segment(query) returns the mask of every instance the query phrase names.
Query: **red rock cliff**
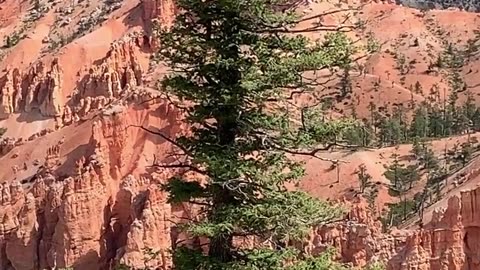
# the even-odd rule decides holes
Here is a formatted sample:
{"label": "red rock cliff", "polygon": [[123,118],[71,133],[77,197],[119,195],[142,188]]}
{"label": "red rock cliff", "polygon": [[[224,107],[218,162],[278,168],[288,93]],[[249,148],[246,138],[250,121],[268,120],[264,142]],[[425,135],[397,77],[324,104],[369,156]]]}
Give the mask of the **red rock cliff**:
{"label": "red rock cliff", "polygon": [[175,9],[174,0],[142,0],[143,8],[143,17],[146,22],[149,22],[155,19],[159,21],[160,25],[166,27],[170,27],[172,24],[174,19]]}
{"label": "red rock cliff", "polygon": [[[146,120],[169,125],[170,121],[134,117],[133,121],[127,119],[129,111],[125,108],[119,108],[103,116],[92,125],[93,134],[88,147],[92,148],[92,155],[79,159],[68,178],[57,174],[57,169],[63,165],[59,160],[62,144],[60,143],[49,148],[44,164],[34,177],[23,185],[17,182],[0,184],[0,220],[0,269],[40,269],[72,266],[76,269],[102,269],[115,262],[122,262],[135,267],[144,267],[146,247],[160,255],[149,262],[150,266],[165,270],[171,268],[171,259],[167,250],[171,247],[170,236],[170,207],[166,200],[166,195],[158,189],[158,184],[165,180],[166,174],[149,173],[142,175],[137,173],[129,174],[134,168],[125,164],[134,164],[138,157],[132,146],[146,140],[145,132],[129,129],[129,125],[132,121],[141,126]],[[166,109],[167,104],[160,103],[151,107],[152,113],[165,117],[175,112]],[[167,153],[159,151],[157,158]],[[171,132],[175,132],[175,127],[170,127]]]}
{"label": "red rock cliff", "polygon": [[316,254],[324,250],[328,246],[336,247],[338,259],[359,266],[364,266],[374,261],[383,261],[389,270],[462,270],[466,269],[473,270],[480,269],[480,186],[479,188],[462,192],[461,197],[450,197],[447,209],[438,209],[435,213],[433,220],[422,229],[411,231],[401,231],[397,230],[387,233],[382,233],[380,225],[372,219],[364,204],[360,203],[353,207],[346,221],[317,228],[313,230],[309,241],[305,242],[302,246],[307,253]]}

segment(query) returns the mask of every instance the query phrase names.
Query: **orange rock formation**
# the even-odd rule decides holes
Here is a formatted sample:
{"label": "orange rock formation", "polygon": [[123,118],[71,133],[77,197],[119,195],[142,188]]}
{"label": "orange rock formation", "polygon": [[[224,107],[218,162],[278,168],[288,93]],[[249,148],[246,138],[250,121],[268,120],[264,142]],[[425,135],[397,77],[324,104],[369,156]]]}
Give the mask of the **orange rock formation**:
{"label": "orange rock formation", "polygon": [[[154,161],[165,160],[170,148],[161,139],[139,130],[137,126],[152,126],[173,136],[182,130],[177,112],[158,98],[158,94],[145,86],[145,61],[141,55],[151,50],[150,38],[134,34],[113,44],[105,57],[83,70],[79,67],[79,82],[67,84],[75,85],[75,89],[67,89],[61,64],[55,59],[51,61],[41,60],[33,64],[27,72],[11,67],[0,80],[0,118],[6,118],[14,113],[38,111],[45,116],[57,118],[57,128],[69,125],[73,127],[83,121],[92,132],[88,144],[71,147],[79,150],[80,154],[65,157],[63,140],[48,148],[44,162],[32,176],[0,184],[0,269],[15,269],[22,270],[70,267],[81,270],[104,269],[115,263],[123,263],[137,268],[148,267],[166,270],[172,267],[171,257],[168,251],[179,236],[170,220],[175,216],[189,216],[187,208],[167,204],[166,194],[157,187],[172,172],[156,171],[149,167]],[[394,231],[388,234],[381,231],[381,225],[370,214],[364,202],[353,205],[345,221],[313,228],[309,240],[297,245],[309,254],[317,254],[329,246],[337,247],[338,259],[361,267],[378,260],[386,263],[388,269],[403,270],[480,269],[480,200],[479,189],[463,192],[461,197],[451,197],[447,209],[435,212],[433,220],[422,229],[415,231]],[[175,9],[173,0],[142,0],[143,20],[148,23],[157,18],[164,27],[171,26]],[[44,136],[56,135],[52,129],[44,129],[27,139],[5,139],[0,142],[0,157],[25,144]],[[147,249],[160,254],[146,262]],[[67,166],[65,159],[75,159],[75,168]],[[13,167],[15,176],[21,170],[19,164]]]}
{"label": "orange rock formation", "polygon": [[0,216],[2,223],[0,227],[0,269],[44,269],[48,267],[62,267],[73,266],[77,269],[102,269],[112,263],[121,261],[131,266],[143,267],[146,247],[161,255],[148,262],[153,266],[168,270],[171,265],[171,260],[167,250],[171,247],[170,238],[170,206],[166,202],[166,195],[158,189],[158,183],[164,180],[164,177],[137,177],[125,173],[119,168],[125,166],[123,160],[127,155],[130,143],[126,141],[129,134],[126,130],[124,115],[121,113],[107,116],[94,123],[90,144],[93,150],[92,156],[78,160],[73,174],[62,180],[54,173],[61,164],[59,160],[61,143],[48,149],[44,165],[34,177],[31,188],[24,190],[19,182],[5,183],[0,186],[1,201]]}
{"label": "orange rock formation", "polygon": [[63,108],[64,102],[62,98],[62,73],[57,61],[56,59],[51,63],[50,70],[46,70],[44,63],[40,62],[29,70],[27,74],[23,75],[17,68],[8,70],[5,76],[0,81],[1,98],[0,107],[0,117],[5,118],[11,113],[23,111],[30,112],[34,108],[39,109],[42,114],[46,116],[61,116],[63,113]]}
{"label": "orange rock formation", "polygon": [[149,22],[154,19],[158,19],[161,26],[168,27],[172,25],[175,12],[175,6],[173,0],[142,0],[143,6],[143,17],[145,21]]}
{"label": "orange rock formation", "polygon": [[374,221],[362,202],[355,205],[348,216],[348,220],[331,225],[323,226],[313,230],[309,241],[303,244],[304,251],[311,254],[317,254],[329,246],[336,247],[338,259],[359,266],[364,266],[374,261],[384,261],[388,270],[434,270],[451,269],[455,270],[470,269],[480,269],[480,261],[478,257],[480,253],[479,213],[480,209],[480,187],[474,190],[463,191],[460,198],[455,196],[449,199],[448,208],[437,210],[433,220],[422,229],[411,231],[404,231],[394,230],[388,234],[381,232],[381,225]]}

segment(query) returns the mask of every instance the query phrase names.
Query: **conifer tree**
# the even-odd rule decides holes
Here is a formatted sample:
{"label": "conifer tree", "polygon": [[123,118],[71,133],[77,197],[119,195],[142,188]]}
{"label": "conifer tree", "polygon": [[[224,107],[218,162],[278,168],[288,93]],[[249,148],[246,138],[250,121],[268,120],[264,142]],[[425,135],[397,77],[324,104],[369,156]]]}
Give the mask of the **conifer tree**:
{"label": "conifer tree", "polygon": [[340,93],[341,97],[345,97],[349,94],[352,93],[353,89],[352,83],[350,75],[350,69],[352,69],[348,66],[347,65],[344,69],[343,73],[340,80]]}
{"label": "conifer tree", "polygon": [[475,100],[472,93],[469,91],[467,91],[466,96],[467,94],[467,98],[464,104],[463,105],[463,111],[466,117],[467,118],[471,121],[473,121],[475,116],[475,113],[477,108],[475,104]]}
{"label": "conifer tree", "polygon": [[423,166],[423,167],[429,174],[430,172],[431,171],[436,171],[439,167],[439,161],[432,149],[431,143],[423,142],[421,143],[422,147],[421,157],[419,161],[421,163],[418,165]]}
{"label": "conifer tree", "polygon": [[367,107],[369,111],[370,115],[369,124],[374,127],[374,132],[376,135],[376,130],[377,120],[378,120],[375,113],[376,113],[376,106],[374,102],[370,101]]}
{"label": "conifer tree", "polygon": [[[299,191],[286,191],[285,184],[299,179],[304,173],[302,165],[287,158],[286,152],[313,156],[318,152],[342,143],[342,133],[352,125],[352,120],[339,120],[331,124],[316,113],[302,114],[302,119],[293,119],[283,103],[288,89],[308,89],[308,83],[302,75],[305,71],[338,67],[343,68],[349,65],[354,48],[345,34],[337,32],[327,34],[322,41],[313,41],[301,35],[286,35],[299,20],[295,10],[288,8],[289,0],[179,0],[175,2],[180,11],[171,30],[158,28],[156,32],[160,48],[157,59],[165,62],[172,71],[160,83],[163,92],[176,96],[185,107],[186,121],[193,127],[190,134],[171,141],[187,156],[181,163],[168,165],[192,171],[203,176],[205,180],[202,184],[175,177],[164,186],[171,203],[189,203],[201,205],[202,210],[197,219],[186,223],[182,228],[189,236],[207,238],[208,248],[179,246],[174,251],[175,268],[181,270],[260,269],[264,270],[297,269],[339,269],[325,254],[315,258],[309,257],[290,247],[291,241],[301,240],[312,227],[336,219],[342,211],[328,203],[314,199]],[[241,247],[235,241],[246,237],[257,240],[259,244],[256,248]],[[306,149],[320,143],[320,148]]]}
{"label": "conifer tree", "polygon": [[367,171],[366,165],[362,163],[357,169],[355,172],[357,175],[358,180],[359,184],[360,193],[364,193],[365,189],[372,185],[371,181],[372,179],[372,177]]}
{"label": "conifer tree", "polygon": [[346,131],[344,137],[346,142],[351,145],[366,147],[370,146],[374,139],[375,134],[374,133],[373,129],[368,125],[368,120],[364,119],[363,121],[359,121],[353,125],[347,130]]}
{"label": "conifer tree", "polygon": [[468,162],[470,161],[473,151],[472,143],[469,141],[462,143],[461,146],[460,152],[457,158],[461,162],[463,167],[465,167]]}
{"label": "conifer tree", "polygon": [[475,111],[475,112],[472,118],[473,129],[476,131],[479,131],[480,129],[480,110],[477,108]]}
{"label": "conifer tree", "polygon": [[422,103],[420,107],[415,110],[412,123],[411,122],[410,132],[412,137],[417,137],[424,138],[429,136],[430,135],[429,128],[429,123],[427,107],[425,103]]}
{"label": "conifer tree", "polygon": [[414,92],[417,94],[423,95],[423,88],[420,82],[418,80],[415,84],[414,88]]}
{"label": "conifer tree", "polygon": [[386,143],[389,145],[394,145],[398,144],[403,141],[402,140],[403,136],[402,128],[402,124],[399,119],[394,117],[389,117],[391,118],[385,118],[381,120],[380,129],[380,136],[381,142]]}
{"label": "conifer tree", "polygon": [[420,176],[418,173],[418,165],[410,165],[406,166],[399,161],[399,154],[393,153],[391,157],[393,158],[392,164],[386,166],[386,170],[384,174],[386,178],[392,182],[392,186],[390,187],[390,191],[399,197],[402,205],[402,215],[404,219],[407,215],[407,199],[406,194],[420,178]]}
{"label": "conifer tree", "polygon": [[446,124],[445,117],[442,112],[438,107],[429,107],[428,111],[429,119],[429,125],[428,129],[430,133],[430,136],[435,137],[440,137],[445,135]]}

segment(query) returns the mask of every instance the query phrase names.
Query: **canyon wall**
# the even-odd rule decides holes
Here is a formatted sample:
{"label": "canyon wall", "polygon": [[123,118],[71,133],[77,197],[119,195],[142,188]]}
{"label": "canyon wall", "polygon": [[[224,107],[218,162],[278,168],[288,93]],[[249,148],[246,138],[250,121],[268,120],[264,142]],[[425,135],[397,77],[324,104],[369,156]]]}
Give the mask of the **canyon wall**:
{"label": "canyon wall", "polygon": [[[152,125],[173,137],[181,130],[177,112],[159,98],[156,92],[145,85],[145,69],[140,62],[141,54],[151,52],[150,39],[142,34],[133,34],[114,43],[106,56],[79,73],[80,78],[74,89],[65,89],[61,64],[55,59],[50,62],[39,61],[26,71],[10,68],[0,80],[0,118],[6,118],[15,113],[38,111],[43,115],[57,118],[57,128],[78,123],[91,121],[92,136],[88,145],[91,154],[77,160],[69,175],[57,173],[62,169],[61,151],[64,144],[60,141],[48,149],[42,167],[27,181],[6,179],[0,186],[0,270],[14,269],[23,270],[70,267],[81,270],[107,269],[111,265],[121,263],[137,268],[172,269],[170,250],[177,238],[186,237],[178,234],[171,218],[191,215],[187,207],[167,204],[167,195],[158,188],[173,172],[156,170],[140,162],[142,155],[156,154],[154,161],[166,161],[170,147],[165,141],[160,149],[142,149],[146,141],[153,140],[144,132],[131,133],[131,127]],[[361,201],[351,206],[351,211],[343,221],[314,228],[306,241],[296,245],[308,254],[318,254],[333,245],[337,251],[337,259],[358,266],[364,266],[376,261],[383,261],[390,270],[407,270],[480,269],[480,189],[462,192],[461,197],[451,197],[447,209],[436,211],[432,221],[419,230],[382,232],[381,225],[370,213],[366,203]],[[142,0],[143,18],[147,23],[157,18],[162,26],[171,27],[175,8],[172,0]],[[0,157],[23,143],[23,141],[7,139],[0,142]],[[46,131],[32,137],[31,141],[54,131]],[[158,255],[150,258],[144,258],[153,253]],[[138,106],[138,115],[133,108]]]}
{"label": "canyon wall", "polygon": [[143,10],[143,18],[146,22],[150,22],[153,20],[158,20],[160,26],[165,27],[170,27],[173,23],[175,12],[175,6],[173,0],[142,0]]}
{"label": "canyon wall", "polygon": [[396,0],[396,3],[404,5],[409,7],[421,9],[438,9],[459,8],[467,11],[474,12],[480,12],[480,2],[473,0]]}
{"label": "canyon wall", "polygon": [[[152,172],[142,175],[126,174],[120,167],[125,167],[125,158],[132,155],[132,144],[136,143],[129,140],[130,134],[127,130],[126,112],[119,112],[109,115],[105,115],[92,124],[92,137],[88,146],[92,148],[93,155],[78,160],[70,175],[65,178],[56,173],[60,164],[59,155],[62,146],[61,142],[49,148],[43,166],[28,183],[11,182],[0,184],[0,220],[0,269],[12,269],[22,270],[72,266],[76,269],[106,269],[111,264],[124,263],[134,267],[145,267],[145,255],[150,251],[159,255],[149,260],[147,266],[170,270],[171,262],[168,250],[171,246],[170,235],[170,206],[166,201],[166,195],[157,186],[167,178],[165,172]],[[167,105],[157,104],[158,109]],[[162,154],[157,157],[161,160]]]}
{"label": "canyon wall", "polygon": [[447,209],[437,209],[431,222],[417,230],[395,230],[385,233],[381,231],[381,224],[373,219],[365,203],[361,202],[354,205],[346,220],[338,223],[319,227],[313,230],[308,241],[301,246],[306,253],[317,254],[332,245],[337,251],[337,259],[358,266],[365,266],[377,261],[383,262],[388,270],[476,270],[480,269],[480,187],[473,190],[462,191],[460,198],[456,196],[449,198]]}
{"label": "canyon wall", "polygon": [[[72,266],[76,269],[105,269],[110,265],[120,263],[136,267],[158,267],[163,270],[170,269],[172,263],[169,251],[175,232],[172,218],[182,213],[179,207],[172,208],[166,201],[166,194],[157,187],[168,177],[164,172],[156,172],[140,177],[129,175],[123,176],[117,166],[112,166],[112,159],[121,164],[121,157],[112,145],[120,140],[118,147],[122,147],[121,140],[125,135],[111,115],[95,123],[91,141],[94,151],[90,157],[79,160],[72,176],[62,179],[55,175],[60,145],[49,148],[43,168],[28,187],[17,182],[0,185],[1,202],[0,215],[3,221],[0,227],[0,269],[42,269],[46,267],[61,267]],[[388,233],[382,232],[380,223],[374,219],[362,201],[352,205],[351,210],[344,221],[315,228],[306,242],[296,244],[306,253],[315,255],[332,246],[336,248],[338,260],[362,267],[377,261],[384,262],[390,270],[403,270],[480,269],[478,257],[480,250],[479,232],[480,188],[462,193],[461,197],[452,197],[446,209],[437,211],[433,220],[422,229],[409,231],[394,230]],[[146,259],[148,255],[156,252],[157,256]]]}
{"label": "canyon wall", "polygon": [[40,61],[30,68],[25,74],[17,68],[9,69],[0,81],[0,118],[7,118],[11,113],[30,112],[37,108],[42,115],[62,119],[68,124],[76,118],[80,118],[95,109],[99,109],[115,100],[131,95],[136,91],[136,87],[142,85],[142,78],[143,70],[137,59],[142,50],[148,50],[148,39],[138,34],[133,34],[113,43],[110,50],[104,58],[100,60],[98,65],[93,65],[84,71],[79,71],[80,79],[76,83],[75,89],[64,89],[62,82],[63,73],[57,58],[48,64]]}
{"label": "canyon wall", "polygon": [[41,113],[47,116],[60,116],[63,112],[64,101],[62,99],[62,77],[61,70],[56,59],[48,67],[42,62],[37,63],[25,74],[16,68],[7,70],[6,74],[0,80],[0,118],[5,118],[12,113],[21,111],[30,112],[34,108],[39,109]]}

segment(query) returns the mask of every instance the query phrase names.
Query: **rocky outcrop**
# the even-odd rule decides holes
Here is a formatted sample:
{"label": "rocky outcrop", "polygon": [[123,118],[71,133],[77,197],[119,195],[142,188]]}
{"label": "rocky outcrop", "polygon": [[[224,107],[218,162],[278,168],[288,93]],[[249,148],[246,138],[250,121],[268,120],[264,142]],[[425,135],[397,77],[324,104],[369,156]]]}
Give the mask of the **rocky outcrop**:
{"label": "rocky outcrop", "polygon": [[0,217],[2,221],[0,228],[0,269],[7,269],[10,265],[16,269],[34,269],[36,260],[25,260],[25,255],[35,259],[36,255],[35,237],[38,233],[37,228],[37,224],[35,214],[35,200],[31,194],[26,195],[20,183],[16,182],[11,184],[3,183],[0,187],[0,205]]}
{"label": "rocky outcrop", "polygon": [[123,158],[128,156],[129,143],[124,116],[120,110],[117,114],[106,115],[94,124],[90,143],[94,150],[92,156],[79,159],[70,176],[65,178],[56,175],[57,168],[63,165],[59,162],[60,156],[61,142],[48,149],[45,161],[33,180],[23,186],[16,182],[11,184],[3,183],[0,188],[0,270],[15,268],[21,270],[72,267],[76,269],[107,269],[109,265],[120,262],[137,267],[145,266],[147,252],[159,255],[148,260],[148,266],[165,270],[171,268],[171,260],[168,250],[171,246],[170,235],[170,206],[166,201],[166,195],[158,188],[158,184],[166,179],[164,174],[151,174],[151,176],[137,177],[121,172],[121,168],[124,164]]}
{"label": "rocky outcrop", "polygon": [[13,70],[9,69],[3,79],[3,82],[0,82],[0,89],[2,89],[1,93],[0,112],[0,116],[5,117],[19,109],[20,105],[20,101],[22,98],[22,90],[20,84],[21,80],[20,79],[20,75],[18,69]]}
{"label": "rocky outcrop", "polygon": [[418,230],[394,230],[387,233],[381,232],[381,225],[371,217],[365,205],[360,202],[354,206],[348,216],[347,220],[340,222],[319,227],[312,230],[309,240],[301,245],[305,252],[314,255],[324,251],[329,246],[335,247],[337,251],[337,259],[358,266],[364,266],[376,261],[383,261],[389,270],[434,270],[451,269],[455,270],[472,269],[480,269],[480,214],[480,187],[474,190],[463,191],[460,198],[455,196],[449,199],[447,209],[437,209],[431,222]]}
{"label": "rocky outcrop", "polygon": [[424,229],[414,232],[408,236],[405,248],[390,261],[389,269],[480,269],[480,259],[477,254],[480,254],[480,214],[480,188],[462,192],[460,198],[456,196],[449,198],[447,209],[438,209],[435,213],[430,223],[426,225]]}
{"label": "rocky outcrop", "polygon": [[144,91],[141,87],[143,84],[143,76],[144,72],[138,60],[138,56],[142,50],[149,50],[149,45],[148,40],[141,36],[135,34],[113,44],[110,50],[100,64],[90,67],[79,82],[71,100],[66,104],[60,125],[68,125],[82,119],[92,112],[104,109],[107,105],[115,103],[121,105],[133,99],[137,100],[144,96],[153,97],[152,92]]}
{"label": "rocky outcrop", "polygon": [[104,96],[105,98],[120,97],[126,92],[132,91],[137,86],[142,85],[142,69],[136,57],[136,55],[143,45],[140,37],[128,39],[114,43],[100,65],[90,67],[87,73],[79,83],[77,95],[81,97],[89,97]]}
{"label": "rocky outcrop", "polygon": [[[41,61],[35,64],[24,74],[17,69],[9,69],[0,80],[0,119],[6,118],[13,113],[30,112],[37,110],[44,116],[56,117],[57,128],[77,122],[83,119],[93,112],[97,112],[114,103],[119,104],[125,104],[131,101],[148,100],[159,96],[153,91],[142,88],[144,71],[139,61],[139,55],[150,50],[149,39],[137,33],[133,33],[112,44],[111,48],[105,57],[101,59],[99,64],[93,65],[78,73],[81,79],[76,83],[76,89],[63,89],[62,77],[63,73],[56,58],[52,61],[48,70],[45,63]],[[68,95],[69,101],[64,97]]]}
{"label": "rocky outcrop", "polygon": [[[132,204],[133,221],[131,225],[130,230],[127,236],[127,241],[122,258],[122,263],[138,269],[147,267],[152,269],[156,267],[163,270],[171,269],[171,257],[168,251],[171,247],[170,232],[170,224],[169,219],[171,211],[170,206],[166,201],[166,197],[164,193],[159,191],[158,187],[152,185],[147,190],[140,201],[145,205],[141,206]],[[145,261],[145,256],[150,256],[149,260]]]}
{"label": "rocky outcrop", "polygon": [[378,220],[375,220],[368,209],[367,204],[361,200],[352,205],[351,209],[345,221],[335,223],[321,226],[313,229],[308,240],[302,244],[302,250],[308,254],[317,255],[324,251],[330,247],[334,247],[337,253],[336,255],[337,259],[358,266],[366,266],[370,261],[382,259],[387,260],[391,255],[394,248],[394,239],[388,235],[384,235],[381,230],[382,226]]}
{"label": "rocky outcrop", "polygon": [[432,217],[432,221],[423,228],[417,231],[402,232],[406,236],[401,248],[396,254],[392,254],[391,258],[388,263],[388,269],[396,270],[405,269],[480,269],[480,261],[478,256],[480,249],[479,217],[480,205],[479,201],[480,195],[480,187],[473,190],[463,191],[460,197],[454,196],[450,198],[446,209],[437,209]]}
{"label": "rocky outcrop", "polygon": [[409,7],[421,9],[438,9],[459,8],[467,11],[474,12],[480,12],[480,2],[473,0],[397,0],[398,3]]}
{"label": "rocky outcrop", "polygon": [[47,69],[45,62],[40,61],[32,66],[25,74],[15,68],[9,69],[0,80],[0,118],[5,118],[16,112],[29,112],[38,109],[42,115],[62,118],[67,121],[72,121],[72,113],[85,114],[95,109],[100,109],[107,104],[111,103],[114,99],[125,97],[138,90],[135,88],[143,84],[143,70],[138,60],[138,56],[142,50],[148,50],[149,41],[141,35],[134,33],[112,44],[111,49],[98,65],[93,65],[86,70],[78,72],[81,78],[73,92],[72,99],[68,102],[64,99],[65,93],[72,93],[72,88],[64,92],[62,79],[63,73],[56,58],[52,61]]}
{"label": "rocky outcrop", "polygon": [[143,18],[145,22],[149,23],[153,20],[158,20],[162,27],[170,27],[173,23],[175,12],[175,5],[173,0],[142,0],[143,10]]}
{"label": "rocky outcrop", "polygon": [[0,81],[0,90],[1,94],[0,109],[0,118],[6,118],[10,113],[26,111],[27,113],[37,108],[44,116],[61,116],[63,113],[63,107],[64,103],[62,91],[62,72],[56,59],[50,64],[50,69],[46,69],[43,62],[40,62],[34,66],[24,75],[17,69],[9,69],[5,75]]}

